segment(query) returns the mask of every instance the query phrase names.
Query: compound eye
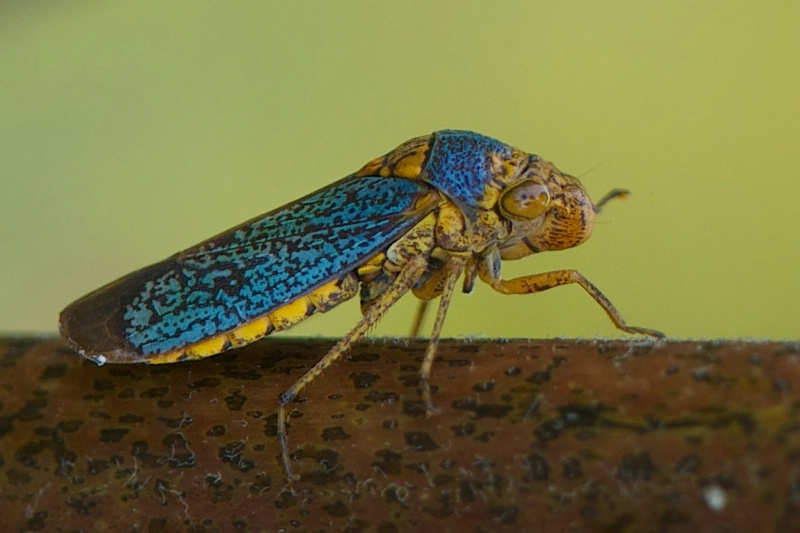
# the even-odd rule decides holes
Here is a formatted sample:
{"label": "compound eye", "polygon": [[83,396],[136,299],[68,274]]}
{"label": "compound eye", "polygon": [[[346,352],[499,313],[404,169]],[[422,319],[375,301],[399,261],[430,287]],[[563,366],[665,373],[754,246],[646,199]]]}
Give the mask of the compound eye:
{"label": "compound eye", "polygon": [[543,214],[549,206],[550,200],[549,192],[546,186],[540,182],[530,179],[526,179],[504,190],[499,203],[501,213],[511,218],[533,219]]}

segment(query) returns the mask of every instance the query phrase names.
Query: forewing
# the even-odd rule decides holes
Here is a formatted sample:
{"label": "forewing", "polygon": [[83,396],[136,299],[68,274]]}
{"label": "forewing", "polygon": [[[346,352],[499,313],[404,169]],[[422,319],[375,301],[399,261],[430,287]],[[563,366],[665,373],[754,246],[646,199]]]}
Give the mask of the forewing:
{"label": "forewing", "polygon": [[259,317],[349,271],[393,242],[435,207],[435,202],[420,201],[433,190],[421,181],[367,176],[345,179],[258,218],[254,219],[160,262],[132,273],[78,300],[62,312],[61,322],[62,332],[84,355],[103,355],[110,360],[132,361],[144,356],[168,352],[234,329]]}

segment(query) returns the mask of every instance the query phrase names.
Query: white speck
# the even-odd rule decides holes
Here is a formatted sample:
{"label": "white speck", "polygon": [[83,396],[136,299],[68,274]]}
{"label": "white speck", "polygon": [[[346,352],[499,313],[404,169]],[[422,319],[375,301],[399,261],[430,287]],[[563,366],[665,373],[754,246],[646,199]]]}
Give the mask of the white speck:
{"label": "white speck", "polygon": [[728,496],[724,489],[718,485],[714,484],[704,488],[703,492],[707,505],[713,510],[718,512],[724,510],[728,503]]}
{"label": "white speck", "polygon": [[98,355],[94,357],[94,360],[98,366],[101,366],[107,362],[107,358],[103,355]]}

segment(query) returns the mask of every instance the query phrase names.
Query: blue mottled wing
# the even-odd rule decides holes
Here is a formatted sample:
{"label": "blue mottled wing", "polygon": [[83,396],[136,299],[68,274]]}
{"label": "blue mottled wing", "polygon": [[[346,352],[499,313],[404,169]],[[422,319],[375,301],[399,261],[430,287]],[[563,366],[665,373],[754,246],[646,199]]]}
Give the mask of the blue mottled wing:
{"label": "blue mottled wing", "polygon": [[62,312],[62,332],[85,355],[104,355],[117,362],[141,360],[143,356],[168,352],[237,328],[348,272],[392,243],[435,207],[433,203],[417,201],[432,189],[421,181],[367,176],[358,178],[349,177],[276,210],[242,224],[165,260],[134,272],[78,300]]}

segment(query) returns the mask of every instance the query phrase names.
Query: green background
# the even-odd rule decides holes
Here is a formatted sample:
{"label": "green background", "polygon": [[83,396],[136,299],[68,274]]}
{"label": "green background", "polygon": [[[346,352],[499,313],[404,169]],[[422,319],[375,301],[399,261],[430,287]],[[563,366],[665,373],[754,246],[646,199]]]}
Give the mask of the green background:
{"label": "green background", "polygon": [[[800,1],[621,2],[437,1],[235,2],[35,2],[5,0],[0,8],[0,330],[55,332],[59,309],[89,290],[342,177],[409,138],[443,128],[472,129],[552,160],[563,170],[579,176],[595,199],[613,187],[630,187],[633,196],[608,207],[586,245],[504,264],[504,278],[558,268],[577,268],[604,291],[631,324],[659,329],[675,337],[743,337],[797,339],[800,335],[799,231],[800,163]],[[446,336],[605,336],[618,334],[599,307],[576,286],[532,296],[502,296],[481,285],[472,296],[456,294],[444,331]],[[290,334],[340,336],[358,320],[358,304],[353,301],[293,329]],[[416,305],[409,297],[389,312],[376,334],[404,335]]]}

